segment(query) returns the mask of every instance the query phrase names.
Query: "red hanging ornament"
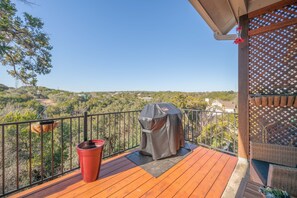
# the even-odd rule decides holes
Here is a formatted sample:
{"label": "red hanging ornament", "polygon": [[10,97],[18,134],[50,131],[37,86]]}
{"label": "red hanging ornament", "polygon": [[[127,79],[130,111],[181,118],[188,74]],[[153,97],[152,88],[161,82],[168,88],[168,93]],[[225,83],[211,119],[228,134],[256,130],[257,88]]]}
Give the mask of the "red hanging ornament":
{"label": "red hanging ornament", "polygon": [[237,26],[236,29],[236,31],[241,33],[242,29],[242,27],[241,26]]}
{"label": "red hanging ornament", "polygon": [[234,40],[234,44],[239,44],[244,42],[244,39],[240,37],[239,37]]}
{"label": "red hanging ornament", "polygon": [[244,42],[244,40],[241,36],[242,27],[241,26],[237,26],[236,30],[237,34],[237,38],[234,40],[234,44],[239,44]]}

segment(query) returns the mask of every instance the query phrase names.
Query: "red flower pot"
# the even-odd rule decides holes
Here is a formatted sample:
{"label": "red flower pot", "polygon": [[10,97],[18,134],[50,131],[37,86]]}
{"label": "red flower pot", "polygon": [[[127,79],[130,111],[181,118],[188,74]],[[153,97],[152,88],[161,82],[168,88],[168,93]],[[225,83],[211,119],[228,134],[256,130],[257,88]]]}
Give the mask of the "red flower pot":
{"label": "red flower pot", "polygon": [[103,140],[89,140],[91,141],[86,141],[82,143],[80,143],[77,147],[77,152],[79,156],[79,160],[81,171],[82,176],[84,181],[88,183],[88,182],[92,182],[96,180],[99,176],[101,164],[102,154],[103,148],[105,141]]}

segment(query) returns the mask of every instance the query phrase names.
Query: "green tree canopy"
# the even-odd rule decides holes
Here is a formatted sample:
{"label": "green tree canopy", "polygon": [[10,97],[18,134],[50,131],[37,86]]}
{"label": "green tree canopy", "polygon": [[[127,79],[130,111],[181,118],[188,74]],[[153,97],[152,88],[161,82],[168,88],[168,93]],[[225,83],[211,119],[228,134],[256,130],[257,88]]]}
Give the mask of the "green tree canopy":
{"label": "green tree canopy", "polygon": [[9,0],[0,0],[0,61],[2,65],[8,67],[8,73],[15,78],[20,79],[23,83],[35,85],[37,81],[37,75],[46,74],[50,73],[52,67],[51,62],[51,52],[52,47],[49,43],[49,38],[47,34],[43,32],[43,22],[39,19],[25,12],[22,17],[17,16],[17,10],[15,5]]}

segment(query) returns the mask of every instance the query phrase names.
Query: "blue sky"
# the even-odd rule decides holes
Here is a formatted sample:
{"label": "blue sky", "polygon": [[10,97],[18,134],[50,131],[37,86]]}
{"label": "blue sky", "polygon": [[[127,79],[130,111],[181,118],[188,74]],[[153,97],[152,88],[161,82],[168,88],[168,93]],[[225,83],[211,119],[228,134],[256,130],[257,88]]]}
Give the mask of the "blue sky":
{"label": "blue sky", "polygon": [[[38,85],[72,91],[116,91],[135,90],[158,91],[192,91],[237,90],[237,46],[231,41],[216,41],[211,30],[187,0],[90,0],[86,1],[54,0],[34,0],[37,5],[29,6],[17,1],[17,7],[19,11],[26,11],[35,16],[42,18],[45,24],[44,29],[50,36],[53,47],[52,54],[52,61],[53,67],[52,72],[48,75],[38,77]],[[15,87],[15,80],[8,76],[3,65],[0,70],[0,83]]]}

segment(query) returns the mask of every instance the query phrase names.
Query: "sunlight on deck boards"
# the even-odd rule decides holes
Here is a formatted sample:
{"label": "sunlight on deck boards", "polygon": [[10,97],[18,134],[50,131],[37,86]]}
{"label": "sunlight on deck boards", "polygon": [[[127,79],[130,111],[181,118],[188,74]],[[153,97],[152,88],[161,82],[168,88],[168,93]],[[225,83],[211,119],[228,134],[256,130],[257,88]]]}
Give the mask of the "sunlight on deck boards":
{"label": "sunlight on deck boards", "polygon": [[11,197],[132,197],[206,197],[219,197],[221,196],[236,165],[237,161],[236,157],[211,150],[202,147],[198,147],[189,155],[159,177],[155,178],[141,168],[130,161],[125,157],[126,153],[109,159],[104,161],[101,168],[100,177],[97,181],[88,184],[83,182],[79,170],[51,181],[14,195]]}

